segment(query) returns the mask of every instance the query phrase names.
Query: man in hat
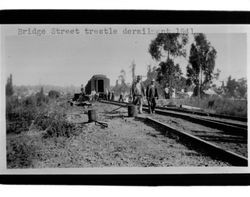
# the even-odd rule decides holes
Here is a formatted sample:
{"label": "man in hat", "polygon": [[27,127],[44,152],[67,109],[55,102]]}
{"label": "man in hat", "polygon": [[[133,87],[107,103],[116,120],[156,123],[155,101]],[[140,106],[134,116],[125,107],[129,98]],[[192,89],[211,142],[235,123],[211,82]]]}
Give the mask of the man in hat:
{"label": "man in hat", "polygon": [[150,113],[155,113],[156,102],[156,98],[157,99],[159,98],[157,89],[155,85],[155,81],[156,80],[152,79],[150,84],[147,88],[146,92],[147,102],[148,100],[149,113],[152,114]]}
{"label": "man in hat", "polygon": [[85,95],[85,89],[82,83],[81,86],[81,94],[84,95]]}
{"label": "man in hat", "polygon": [[115,95],[113,90],[111,93],[111,101],[114,101],[115,99]]}
{"label": "man in hat", "polygon": [[124,95],[122,91],[121,94],[120,92],[119,102],[124,102]]}
{"label": "man in hat", "polygon": [[141,82],[141,76],[138,75],[136,79],[135,84],[134,82],[132,86],[132,90],[133,104],[135,105],[139,105],[139,113],[141,114],[142,112],[143,98],[145,95],[145,91],[143,86]]}
{"label": "man in hat", "polygon": [[82,102],[86,99],[85,96],[85,90],[83,84],[81,84],[81,95],[80,93],[79,97],[77,101]]}
{"label": "man in hat", "polygon": [[106,100],[111,100],[111,90],[109,88],[108,93],[108,99]]}

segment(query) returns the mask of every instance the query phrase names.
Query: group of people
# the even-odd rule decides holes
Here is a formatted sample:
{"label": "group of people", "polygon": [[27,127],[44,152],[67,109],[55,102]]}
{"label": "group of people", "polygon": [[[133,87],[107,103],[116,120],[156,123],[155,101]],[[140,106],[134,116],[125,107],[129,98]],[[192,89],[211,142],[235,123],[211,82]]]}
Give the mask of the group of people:
{"label": "group of people", "polygon": [[137,76],[136,80],[133,84],[132,86],[132,90],[133,104],[139,106],[138,112],[141,114],[142,112],[143,100],[146,95],[147,102],[148,100],[149,113],[155,113],[156,101],[159,97],[157,89],[155,85],[155,81],[153,78],[148,86],[147,85],[146,92],[141,80],[141,76]]}
{"label": "group of people", "polygon": [[80,94],[78,99],[77,100],[77,101],[82,102],[88,100],[88,97],[86,97],[84,85],[83,87],[83,83],[81,86],[81,94]]}
{"label": "group of people", "polygon": [[106,91],[104,95],[104,99],[107,100],[114,101],[114,96],[115,98],[114,91],[111,91],[107,89],[106,90]]}
{"label": "group of people", "polygon": [[[156,80],[152,79],[149,85],[145,89],[142,83],[142,77],[138,75],[135,81],[132,86],[131,90],[131,94],[132,98],[131,99],[133,104],[138,106],[138,111],[140,114],[142,113],[143,99],[146,97],[148,104],[149,109],[149,113],[155,113],[156,101],[159,97],[157,89],[155,85],[155,81]],[[107,100],[113,101],[115,100],[114,91],[106,90],[104,95],[104,99]],[[98,100],[98,95],[94,89],[91,93],[91,99],[89,100]],[[81,85],[81,96],[84,97],[85,95],[85,91],[83,85]],[[124,102],[124,96],[122,93],[119,98],[119,102]]]}
{"label": "group of people", "polygon": [[90,95],[86,95],[85,89],[82,83],[81,88],[81,94],[79,96],[78,101],[82,101],[87,100],[93,101],[98,100],[99,96],[99,92],[98,94],[95,90],[92,90]]}

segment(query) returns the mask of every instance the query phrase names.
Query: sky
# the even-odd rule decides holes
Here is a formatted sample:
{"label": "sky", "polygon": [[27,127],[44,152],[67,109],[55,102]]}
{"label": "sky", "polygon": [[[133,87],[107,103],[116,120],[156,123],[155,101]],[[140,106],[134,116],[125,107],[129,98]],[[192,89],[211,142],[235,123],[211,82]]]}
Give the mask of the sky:
{"label": "sky", "polygon": [[[39,85],[46,84],[64,86],[86,84],[89,79],[95,74],[103,74],[110,78],[113,86],[123,68],[126,72],[126,78],[127,82],[131,82],[131,75],[130,67],[133,60],[136,65],[136,74],[146,75],[148,65],[156,66],[160,63],[152,59],[148,51],[150,42],[156,37],[156,33],[148,34],[142,34],[142,29],[142,27],[130,26],[82,26],[78,25],[70,26],[57,26],[20,25],[3,28],[2,31],[3,49],[2,54],[4,64],[6,71],[6,77],[11,73],[13,76],[13,83],[16,85]],[[221,72],[219,81],[226,80],[229,75],[237,79],[247,76],[247,36],[243,33],[209,33],[203,32],[216,50],[217,54],[215,70],[220,68]],[[55,34],[51,34],[52,28],[67,29],[74,29],[78,28],[78,34],[75,32],[69,35]],[[188,56],[185,58],[177,58],[174,62],[179,63],[185,76],[188,62]],[[46,31],[45,35],[40,35],[34,31],[34,28]],[[86,28],[98,30],[97,34],[86,32]],[[187,53],[193,40],[191,33],[187,47]],[[131,29],[140,29],[141,31],[133,34],[128,34]],[[22,30],[28,30],[29,27],[34,32],[29,34]],[[100,31],[104,32],[104,27],[109,34],[101,34]],[[150,27],[152,31],[156,27]],[[118,33],[113,33],[116,29]],[[145,32],[148,26],[145,26]]]}

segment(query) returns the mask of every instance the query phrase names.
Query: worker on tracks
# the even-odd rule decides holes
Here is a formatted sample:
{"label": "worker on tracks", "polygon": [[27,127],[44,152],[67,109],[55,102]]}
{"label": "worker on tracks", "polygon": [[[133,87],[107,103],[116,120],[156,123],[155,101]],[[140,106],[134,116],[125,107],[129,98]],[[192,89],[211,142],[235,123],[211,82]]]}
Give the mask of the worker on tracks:
{"label": "worker on tracks", "polygon": [[142,113],[143,97],[145,96],[145,92],[143,84],[141,82],[141,76],[138,75],[136,79],[135,83],[133,83],[132,87],[132,91],[133,103],[134,105],[138,105],[139,107],[139,114],[143,114]]}
{"label": "worker on tracks", "polygon": [[85,95],[85,89],[82,83],[81,86],[81,94],[84,95]]}
{"label": "worker on tracks", "polygon": [[121,94],[120,92],[119,102],[124,102],[124,95],[122,91]]}
{"label": "worker on tracks", "polygon": [[152,79],[150,85],[147,87],[146,94],[147,99],[148,103],[149,113],[152,114],[150,113],[155,113],[156,101],[159,98],[157,89],[155,85],[155,81],[156,80]]}

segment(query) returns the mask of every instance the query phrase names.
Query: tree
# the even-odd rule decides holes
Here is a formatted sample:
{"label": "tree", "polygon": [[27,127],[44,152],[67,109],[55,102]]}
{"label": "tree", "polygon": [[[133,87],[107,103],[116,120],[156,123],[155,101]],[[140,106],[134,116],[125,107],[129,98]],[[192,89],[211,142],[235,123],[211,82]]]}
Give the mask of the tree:
{"label": "tree", "polygon": [[121,83],[121,84],[125,84],[126,77],[126,73],[124,69],[123,68],[120,72],[120,73],[119,77],[118,77]]}
{"label": "tree", "polygon": [[247,94],[247,82],[246,78],[242,78],[238,80],[238,90],[240,98],[245,98],[246,100]]}
{"label": "tree", "polygon": [[168,58],[166,62],[162,62],[160,63],[158,68],[157,69],[157,80],[161,85],[162,88],[165,88],[166,84],[169,87],[174,88],[178,88],[178,82],[181,78],[182,74],[179,64],[174,64],[173,60],[169,59]]}
{"label": "tree", "polygon": [[185,57],[186,55],[185,45],[186,45],[188,41],[188,37],[187,34],[171,33],[159,33],[155,39],[151,41],[151,43],[149,47],[149,53],[151,54],[152,58],[159,62],[160,60],[159,68],[157,69],[158,73],[158,75],[157,80],[161,83],[162,87],[166,84],[169,86],[170,92],[170,97],[172,94],[172,88],[174,87],[175,74],[179,75],[179,69],[179,65],[174,65],[174,63],[173,59],[177,57],[181,57],[181,56]]}
{"label": "tree", "polygon": [[43,87],[41,87],[40,92],[39,91],[36,95],[36,98],[37,102],[36,102],[38,106],[42,105],[45,101],[46,103],[46,97],[44,93]]}
{"label": "tree", "polygon": [[221,70],[217,69],[216,72],[213,73],[213,78],[216,80],[218,80],[221,72]]}
{"label": "tree", "polygon": [[186,56],[186,51],[184,47],[187,43],[188,41],[188,37],[186,34],[172,33],[159,33],[155,39],[153,40],[152,41],[149,48],[149,52],[153,58],[154,59],[158,61],[160,61],[163,56],[164,58],[166,54],[167,55],[167,59],[171,59],[178,56]]}
{"label": "tree", "polygon": [[187,78],[188,76],[187,83],[188,85],[195,84],[196,86],[194,93],[194,95],[201,97],[200,96],[202,91],[209,87],[210,84],[213,78],[219,76],[219,70],[216,75],[215,73],[214,75],[213,71],[215,67],[215,63],[216,55],[217,53],[215,49],[207,39],[205,35],[201,33],[197,34],[195,34],[194,37],[195,42],[192,44],[190,49],[189,64],[187,67]]}
{"label": "tree", "polygon": [[181,76],[177,79],[179,80],[174,81],[176,82],[176,85],[175,86],[177,91],[181,91],[184,90],[185,92],[189,89],[188,88],[186,84],[186,78],[182,76]]}
{"label": "tree", "polygon": [[[152,79],[156,79],[158,74],[157,73],[157,67],[153,66],[155,67],[150,66],[152,65],[148,65],[147,70],[147,76],[146,80],[143,81],[143,83],[144,87],[148,87],[149,84],[151,84]],[[161,94],[161,91],[159,91],[159,87],[160,87],[159,83],[155,83],[156,86],[158,90],[158,93]]]}
{"label": "tree", "polygon": [[157,68],[155,67],[150,66],[152,65],[148,65],[147,70],[147,78],[144,82],[144,83],[146,86],[149,85],[152,79],[156,79],[157,77]]}
{"label": "tree", "polygon": [[236,90],[238,85],[236,80],[234,78],[233,80],[231,76],[229,76],[227,81],[226,85],[225,89],[226,87],[226,96],[229,97],[236,97]]}
{"label": "tree", "polygon": [[226,85],[224,88],[225,94],[226,92],[226,97],[235,98],[239,97],[240,98],[246,98],[247,88],[247,80],[244,78],[238,79],[237,81],[230,76],[229,76],[227,80]]}
{"label": "tree", "polygon": [[12,78],[12,74],[9,74],[11,75],[7,78],[6,91],[6,96],[12,96],[14,94],[13,85]]}
{"label": "tree", "polygon": [[[116,95],[120,95],[122,93],[129,92],[130,88],[129,87],[127,83],[126,85],[126,74],[125,70],[122,69],[120,72],[120,75],[118,76],[118,80],[116,80],[116,84],[113,89]],[[120,84],[119,82],[120,80]]]}
{"label": "tree", "polygon": [[50,90],[48,94],[48,97],[54,99],[61,97],[60,96],[60,92],[59,92],[55,90]]}

